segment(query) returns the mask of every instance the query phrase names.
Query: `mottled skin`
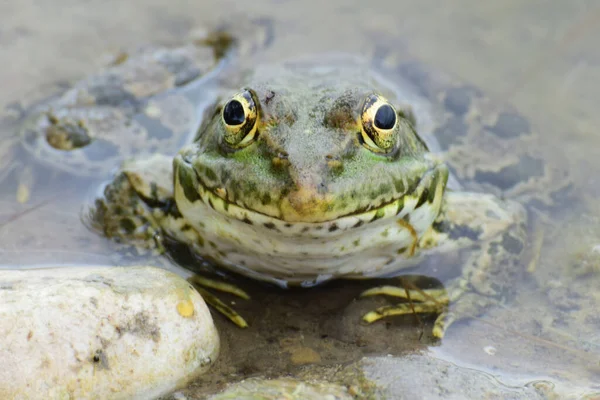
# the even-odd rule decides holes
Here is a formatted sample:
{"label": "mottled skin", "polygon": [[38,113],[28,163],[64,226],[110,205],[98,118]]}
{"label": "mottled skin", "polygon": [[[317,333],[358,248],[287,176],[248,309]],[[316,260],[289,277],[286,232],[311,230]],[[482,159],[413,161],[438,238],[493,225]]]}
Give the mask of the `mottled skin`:
{"label": "mottled skin", "polygon": [[[418,132],[414,116],[407,106],[412,96],[402,97],[400,108],[394,108],[393,126],[375,122],[379,108],[392,106],[399,89],[389,87],[363,64],[348,59],[333,67],[301,62],[259,67],[242,90],[232,91],[208,113],[193,142],[181,149],[174,160],[162,155],[128,162],[96,203],[91,221],[108,236],[142,245],[165,234],[187,244],[208,261],[254,278],[295,285],[310,285],[336,278],[362,278],[421,273],[443,278],[445,289],[412,290],[390,287],[376,288],[364,294],[387,294],[411,299],[413,308],[406,303],[369,312],[364,318],[370,322],[387,315],[415,312],[439,313],[433,334],[440,338],[453,320],[480,314],[486,307],[507,295],[522,270],[526,214],[521,204],[486,194],[446,190],[448,168],[431,154]],[[239,124],[225,110],[230,99],[243,108]]]}

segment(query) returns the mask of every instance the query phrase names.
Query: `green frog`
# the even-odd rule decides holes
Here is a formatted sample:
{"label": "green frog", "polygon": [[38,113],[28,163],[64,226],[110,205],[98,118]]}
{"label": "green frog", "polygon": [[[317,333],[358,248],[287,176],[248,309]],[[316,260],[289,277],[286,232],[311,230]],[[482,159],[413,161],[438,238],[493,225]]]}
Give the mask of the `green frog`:
{"label": "green frog", "polygon": [[[174,156],[159,154],[127,160],[89,212],[91,225],[110,238],[148,248],[160,247],[165,236],[184,244],[210,263],[249,277],[286,286],[310,286],[331,280],[424,275],[439,277],[445,287],[421,288],[411,284],[381,286],[366,291],[363,295],[383,294],[404,299],[397,304],[371,311],[362,318],[369,323],[388,316],[412,313],[436,313],[433,335],[441,339],[452,322],[481,314],[488,306],[505,300],[525,271],[528,213],[520,202],[504,198],[507,194],[517,198],[524,193],[522,183],[558,181],[536,173],[527,178],[523,157],[536,158],[519,145],[531,132],[508,132],[524,118],[506,108],[491,115],[479,112],[477,106],[489,107],[488,100],[470,87],[438,82],[413,64],[400,65],[385,74],[376,71],[370,62],[344,55],[301,59],[259,66],[242,74],[240,87],[223,90],[224,94],[207,109],[193,139]],[[511,166],[495,157],[498,148],[485,146],[481,139],[467,140],[476,132],[502,138],[504,149],[511,140],[516,162]],[[242,327],[246,321],[206,291],[202,291],[209,301]],[[233,287],[206,279],[203,285],[247,296]],[[484,159],[492,154],[480,169],[462,160]],[[476,190],[491,187],[490,194]]]}

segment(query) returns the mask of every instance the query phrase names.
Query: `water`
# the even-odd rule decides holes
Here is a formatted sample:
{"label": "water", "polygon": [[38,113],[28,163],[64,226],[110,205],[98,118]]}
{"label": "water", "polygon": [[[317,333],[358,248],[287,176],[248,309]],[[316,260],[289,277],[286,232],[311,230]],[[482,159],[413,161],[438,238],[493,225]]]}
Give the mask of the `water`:
{"label": "water", "polygon": [[[596,110],[600,100],[600,51],[595,40],[600,33],[600,9],[593,1],[561,2],[507,0],[495,3],[468,0],[440,1],[360,1],[299,2],[254,0],[246,9],[234,1],[78,1],[8,0],[0,3],[0,83],[0,109],[58,82],[73,81],[102,66],[116,51],[143,43],[172,42],[207,22],[252,16],[273,18],[277,32],[274,41],[261,60],[277,60],[303,54],[338,51],[371,55],[377,46],[395,47],[398,59],[417,59],[477,86],[492,98],[510,103],[528,117],[543,137],[540,150],[548,164],[568,170],[577,198],[565,204],[563,212],[544,215],[538,231],[542,233],[538,261],[528,281],[520,284],[516,301],[494,309],[481,318],[452,328],[442,343],[434,343],[428,335],[432,320],[425,318],[423,328],[409,316],[366,327],[357,325],[356,316],[376,303],[351,303],[361,284],[340,285],[282,294],[274,289],[261,289],[255,297],[256,304],[275,304],[267,311],[251,304],[239,304],[239,311],[248,316],[253,327],[240,333],[216,316],[225,343],[219,372],[230,379],[257,374],[293,373],[299,369],[293,354],[310,349],[320,356],[312,360],[322,364],[347,363],[366,355],[404,354],[429,349],[430,356],[493,375],[502,385],[523,386],[542,379],[553,383],[559,393],[577,396],[600,392],[600,316],[596,313],[600,300],[600,255],[592,249],[600,244],[600,162],[598,158],[600,115]],[[17,204],[12,193],[1,191],[0,244],[3,265],[35,266],[56,263],[111,264],[114,247],[84,229],[79,219],[80,200],[90,196],[89,186],[72,180],[72,197],[59,193]],[[220,383],[214,375],[203,378],[199,387]],[[72,237],[81,238],[74,249]]]}

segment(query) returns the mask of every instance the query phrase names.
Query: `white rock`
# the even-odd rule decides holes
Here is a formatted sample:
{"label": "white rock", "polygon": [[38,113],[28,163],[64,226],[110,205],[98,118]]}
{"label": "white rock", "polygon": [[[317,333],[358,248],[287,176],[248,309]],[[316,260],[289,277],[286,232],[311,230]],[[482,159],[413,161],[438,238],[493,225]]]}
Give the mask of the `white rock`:
{"label": "white rock", "polygon": [[78,398],[121,399],[147,399],[159,396],[180,387],[206,370],[218,357],[219,337],[207,307],[201,297],[185,280],[174,274],[157,268],[145,267],[70,267],[32,270],[0,270],[0,399],[71,399]]}

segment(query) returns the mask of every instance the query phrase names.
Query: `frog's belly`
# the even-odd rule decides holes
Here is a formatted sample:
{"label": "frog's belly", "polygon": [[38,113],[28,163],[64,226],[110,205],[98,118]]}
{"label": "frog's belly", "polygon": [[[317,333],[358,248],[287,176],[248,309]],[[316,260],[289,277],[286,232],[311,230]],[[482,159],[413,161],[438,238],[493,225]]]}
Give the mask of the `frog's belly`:
{"label": "frog's belly", "polygon": [[[418,241],[429,228],[439,212],[439,202],[425,203],[416,208],[416,204],[405,204],[404,209],[398,213],[396,208],[385,210],[382,217],[366,222],[364,217],[350,216],[322,223],[290,223],[255,213],[249,213],[246,219],[233,218],[200,202],[188,203],[184,196],[177,196],[179,207],[188,223],[196,229],[201,239],[192,246],[200,255],[225,267],[252,278],[286,284],[307,286],[335,278],[365,278],[387,275],[415,264],[415,252]],[[373,215],[379,211],[381,216],[381,210],[374,210]],[[211,203],[214,208],[219,206]]]}

